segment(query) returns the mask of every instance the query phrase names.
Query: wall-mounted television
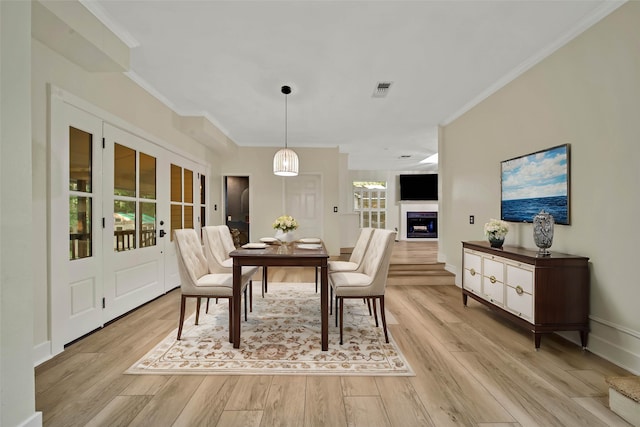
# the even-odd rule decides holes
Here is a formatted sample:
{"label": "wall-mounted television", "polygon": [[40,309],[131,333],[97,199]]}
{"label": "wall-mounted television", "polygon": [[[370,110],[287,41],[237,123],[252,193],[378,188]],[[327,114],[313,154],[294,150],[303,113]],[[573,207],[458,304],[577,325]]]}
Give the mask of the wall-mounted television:
{"label": "wall-mounted television", "polygon": [[569,143],[500,162],[501,164],[501,220],[513,222],[533,222],[534,216],[542,210],[551,214],[557,224],[570,224],[570,150]]}
{"label": "wall-mounted television", "polygon": [[400,192],[400,200],[407,201],[423,200],[425,201],[438,200],[438,174],[404,174],[399,176]]}

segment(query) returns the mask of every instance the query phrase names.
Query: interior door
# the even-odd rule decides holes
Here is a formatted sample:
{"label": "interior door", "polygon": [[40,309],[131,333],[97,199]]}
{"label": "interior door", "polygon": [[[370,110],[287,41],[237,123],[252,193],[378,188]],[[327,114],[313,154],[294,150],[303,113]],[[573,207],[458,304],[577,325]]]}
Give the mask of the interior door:
{"label": "interior door", "polygon": [[301,174],[296,177],[285,177],[285,213],[294,217],[300,225],[296,232],[296,238],[309,237],[323,237],[323,215],[322,184],[321,175],[317,174]]}
{"label": "interior door", "polygon": [[102,120],[57,98],[52,96],[50,186],[51,221],[49,242],[51,281],[51,331],[52,353],[62,352],[63,345],[103,325],[102,309],[103,279],[102,268],[101,184],[102,146]]}
{"label": "interior door", "polygon": [[164,293],[164,274],[163,239],[159,238],[158,227],[164,213],[161,207],[168,203],[168,189],[160,186],[159,173],[166,156],[165,150],[152,143],[119,128],[105,123],[104,174],[103,201],[104,231],[103,255],[104,261],[104,276],[105,320],[111,320]]}

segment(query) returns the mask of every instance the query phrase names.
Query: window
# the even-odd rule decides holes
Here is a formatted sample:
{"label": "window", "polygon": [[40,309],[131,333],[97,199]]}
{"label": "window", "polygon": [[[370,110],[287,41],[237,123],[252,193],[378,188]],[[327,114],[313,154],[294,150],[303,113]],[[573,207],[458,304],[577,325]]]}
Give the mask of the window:
{"label": "window", "polygon": [[386,225],[386,182],[353,182],[354,206],[354,212],[359,213],[361,228],[368,227],[385,229]]}

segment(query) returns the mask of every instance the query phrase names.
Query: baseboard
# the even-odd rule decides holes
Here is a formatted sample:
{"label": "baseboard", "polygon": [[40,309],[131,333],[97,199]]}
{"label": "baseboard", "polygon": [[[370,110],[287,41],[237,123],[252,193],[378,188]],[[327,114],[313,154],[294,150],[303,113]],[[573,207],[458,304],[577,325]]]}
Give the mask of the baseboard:
{"label": "baseboard", "polygon": [[35,367],[45,362],[53,357],[51,350],[51,341],[46,341],[42,343],[35,346],[33,350],[33,355],[34,367]]}
{"label": "baseboard", "polygon": [[27,419],[18,425],[20,427],[42,427],[43,423],[42,414],[43,413],[38,411],[33,414]]}
{"label": "baseboard", "polygon": [[[444,269],[449,272],[453,274],[455,277],[455,282],[456,286],[462,288],[461,277],[457,269],[454,265],[446,263]],[[440,260],[439,260],[439,262],[445,262]]]}
{"label": "baseboard", "polygon": [[588,350],[593,353],[623,368],[636,375],[640,375],[640,332],[632,330],[623,326],[614,323],[594,316],[590,316],[590,332],[588,338]]}

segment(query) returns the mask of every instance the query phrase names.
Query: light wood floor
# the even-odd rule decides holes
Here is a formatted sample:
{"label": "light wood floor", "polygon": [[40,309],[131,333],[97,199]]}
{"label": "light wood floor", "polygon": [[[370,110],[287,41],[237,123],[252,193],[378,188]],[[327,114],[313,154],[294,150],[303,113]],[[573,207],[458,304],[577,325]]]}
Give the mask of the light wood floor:
{"label": "light wood floor", "polygon": [[[396,286],[386,288],[387,309],[398,323],[388,325],[391,333],[416,373],[416,377],[282,376],[123,375],[124,371],[177,326],[180,291],[173,291],[71,345],[61,354],[36,368],[36,408],[42,411],[45,426],[270,426],[399,426],[628,426],[625,422],[607,408],[608,392],[604,377],[630,374],[556,335],[544,335],[540,350],[535,352],[531,334],[508,323],[473,300],[464,309],[459,289],[454,286]],[[280,281],[313,280],[313,273],[302,269],[291,268],[271,272]],[[414,259],[417,247],[409,246],[405,255],[398,253],[393,256]]]}

